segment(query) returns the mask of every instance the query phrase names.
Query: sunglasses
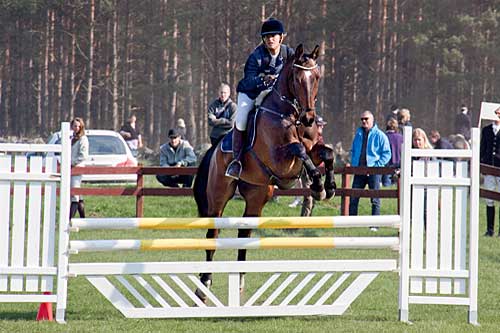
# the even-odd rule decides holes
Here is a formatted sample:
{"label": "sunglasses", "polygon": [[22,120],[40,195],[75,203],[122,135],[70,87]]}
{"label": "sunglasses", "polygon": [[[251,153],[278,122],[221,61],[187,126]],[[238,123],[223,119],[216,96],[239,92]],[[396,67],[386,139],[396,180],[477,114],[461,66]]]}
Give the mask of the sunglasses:
{"label": "sunglasses", "polygon": [[363,117],[359,119],[362,121],[368,121],[369,119],[369,117]]}

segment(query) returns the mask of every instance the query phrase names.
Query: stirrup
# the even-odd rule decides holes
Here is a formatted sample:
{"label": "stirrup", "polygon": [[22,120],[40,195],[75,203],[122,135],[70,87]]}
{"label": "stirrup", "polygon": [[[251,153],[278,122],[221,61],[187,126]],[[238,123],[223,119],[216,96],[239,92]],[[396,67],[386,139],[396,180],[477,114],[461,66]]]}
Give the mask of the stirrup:
{"label": "stirrup", "polygon": [[231,161],[226,170],[225,176],[238,180],[240,177],[242,166],[241,161],[234,159],[236,160]]}

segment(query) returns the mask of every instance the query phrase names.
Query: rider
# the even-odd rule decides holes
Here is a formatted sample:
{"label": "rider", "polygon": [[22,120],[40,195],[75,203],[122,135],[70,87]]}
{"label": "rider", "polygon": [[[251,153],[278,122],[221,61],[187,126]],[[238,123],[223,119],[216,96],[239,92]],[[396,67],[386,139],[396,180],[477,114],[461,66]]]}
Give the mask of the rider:
{"label": "rider", "polygon": [[239,81],[237,88],[237,111],[235,125],[233,132],[233,160],[228,166],[226,172],[226,176],[236,179],[239,179],[242,167],[241,162],[244,140],[244,134],[246,129],[248,113],[253,109],[257,96],[263,91],[271,87],[275,82],[287,58],[293,56],[293,49],[282,43],[286,34],[283,23],[275,18],[270,18],[262,24],[261,32],[262,44],[255,48],[247,60],[244,69],[244,78]]}

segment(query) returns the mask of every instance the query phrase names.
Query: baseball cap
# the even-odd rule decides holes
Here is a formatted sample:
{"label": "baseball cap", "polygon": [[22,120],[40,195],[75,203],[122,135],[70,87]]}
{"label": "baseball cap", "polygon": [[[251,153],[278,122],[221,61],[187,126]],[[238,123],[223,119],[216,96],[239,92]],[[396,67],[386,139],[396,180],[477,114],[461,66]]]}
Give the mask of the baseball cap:
{"label": "baseball cap", "polygon": [[323,125],[323,126],[327,124],[326,120],[325,122],[323,118],[324,117],[318,116],[317,115],[315,122],[316,120],[316,124],[319,125]]}
{"label": "baseball cap", "polygon": [[181,136],[181,134],[177,129],[173,128],[168,131],[168,137],[171,138],[176,138]]}

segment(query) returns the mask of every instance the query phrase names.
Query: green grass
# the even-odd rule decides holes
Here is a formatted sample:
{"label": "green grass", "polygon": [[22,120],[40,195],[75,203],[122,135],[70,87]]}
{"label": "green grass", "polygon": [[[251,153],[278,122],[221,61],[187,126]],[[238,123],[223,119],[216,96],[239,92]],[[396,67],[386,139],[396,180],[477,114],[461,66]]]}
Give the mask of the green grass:
{"label": "green grass", "polygon": [[[500,324],[498,313],[500,306],[500,289],[496,286],[500,273],[500,238],[485,238],[480,235],[479,318],[482,327],[477,328],[467,324],[467,307],[444,306],[410,305],[410,316],[413,326],[398,322],[398,276],[394,273],[382,273],[352,305],[343,316],[316,316],[277,318],[197,319],[126,319],[82,277],[72,278],[69,283],[69,294],[65,326],[47,322],[35,323],[37,304],[0,304],[0,332],[121,332],[249,332],[322,332],[331,331],[354,332],[424,332],[465,332],[474,331],[497,332]],[[383,250],[361,251],[349,250],[327,251],[323,250],[303,251],[299,250],[283,251],[266,250],[262,251],[249,251],[248,258],[252,260],[272,259],[343,258],[397,258],[397,253]],[[200,251],[183,251],[179,252],[145,252],[87,253],[72,256],[72,261],[119,261],[204,260],[204,253]],[[145,217],[187,217],[197,215],[193,198],[147,197],[145,201]],[[130,217],[135,215],[135,198],[99,197],[86,197],[87,215],[94,217]],[[72,239],[100,239],[194,237],[204,237],[205,230],[187,231],[89,231],[73,234]],[[279,202],[269,202],[264,211],[265,216],[299,216],[300,208],[287,207],[293,198],[280,196]],[[363,229],[311,230],[297,231],[296,235],[319,236],[347,236],[370,235],[370,231]],[[338,215],[340,203],[339,198],[332,201],[317,204],[313,215]],[[225,216],[240,216],[243,210],[243,200],[233,200],[228,205]],[[396,200],[382,199],[382,214],[396,214]],[[233,260],[236,256],[236,251],[217,251],[215,260]],[[258,236],[282,236],[288,234],[281,230],[262,230],[254,232]],[[370,214],[370,205],[368,199],[360,199],[360,214]],[[214,289],[224,284],[224,278],[214,275]],[[485,229],[484,206],[481,206],[480,231]],[[379,235],[393,235],[395,230],[381,229]],[[237,232],[227,230],[222,233],[223,237],[233,237]],[[249,274],[247,284],[255,283]]]}

